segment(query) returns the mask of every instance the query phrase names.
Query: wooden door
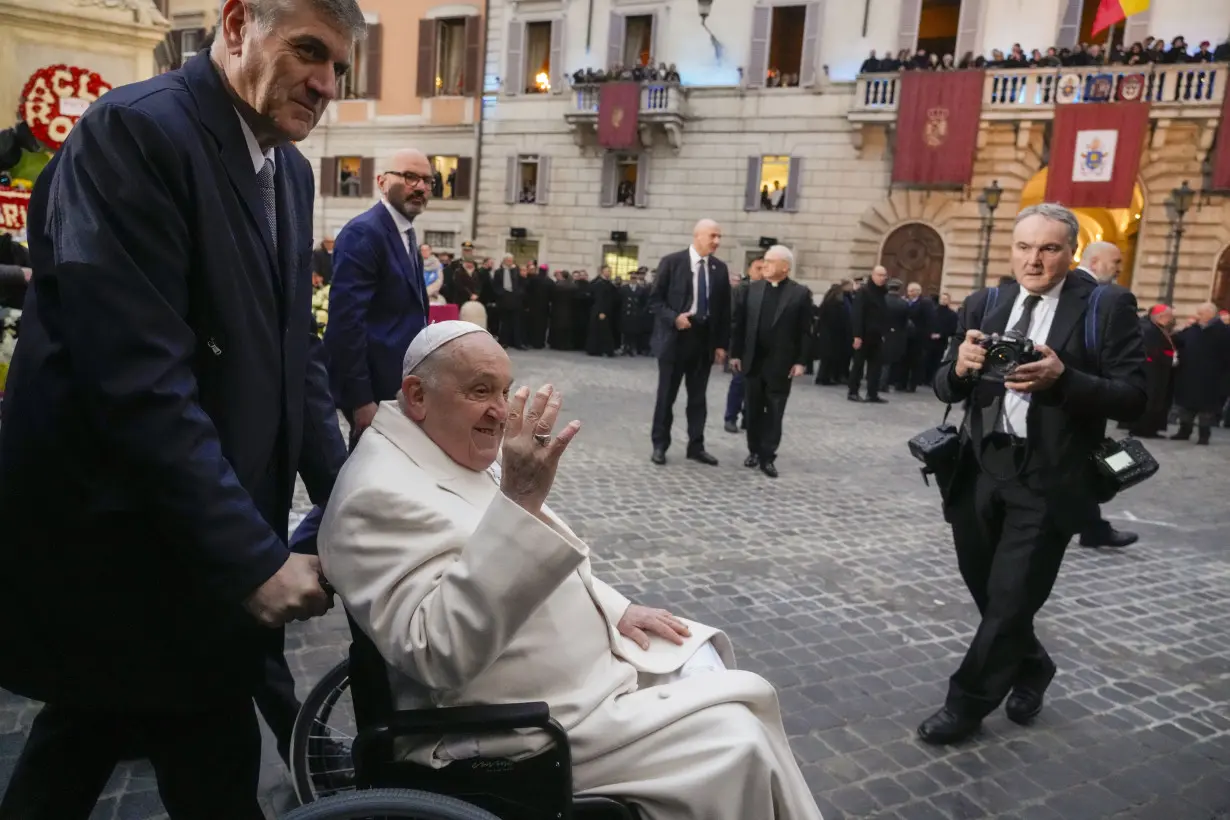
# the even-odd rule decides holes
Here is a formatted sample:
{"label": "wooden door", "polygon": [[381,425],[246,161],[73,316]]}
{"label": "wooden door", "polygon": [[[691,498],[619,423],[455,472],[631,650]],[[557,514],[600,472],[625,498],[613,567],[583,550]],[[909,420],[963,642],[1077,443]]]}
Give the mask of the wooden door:
{"label": "wooden door", "polygon": [[924,295],[939,294],[942,284],[944,253],[944,244],[938,233],[928,226],[920,223],[909,223],[893,230],[883,244],[879,263],[886,268],[890,277],[901,280],[904,286],[914,281],[921,285]]}
{"label": "wooden door", "polygon": [[1214,278],[1211,300],[1222,310],[1230,310],[1230,245],[1220,255]]}

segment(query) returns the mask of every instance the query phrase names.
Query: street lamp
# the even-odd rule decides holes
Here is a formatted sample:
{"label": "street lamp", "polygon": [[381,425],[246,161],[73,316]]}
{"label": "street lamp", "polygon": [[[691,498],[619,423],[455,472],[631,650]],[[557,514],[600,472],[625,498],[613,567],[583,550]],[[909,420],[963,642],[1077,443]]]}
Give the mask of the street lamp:
{"label": "street lamp", "polygon": [[712,10],[713,0],[697,0],[699,15],[702,22],[702,26],[709,35],[713,47],[715,52],[716,59],[721,63],[722,55],[722,46],[713,33],[708,29],[707,20]]}
{"label": "street lamp", "polygon": [[1165,203],[1167,214],[1171,221],[1173,240],[1171,244],[1165,291],[1163,303],[1172,306],[1178,271],[1181,241],[1184,231],[1184,218],[1194,201],[1196,192],[1189,187],[1189,183],[1185,180],[1180,187],[1172,190],[1169,200]]}
{"label": "street lamp", "polygon": [[995,179],[990,186],[984,188],[982,194],[978,200],[983,214],[982,229],[982,246],[978,279],[977,284],[978,289],[985,288],[988,272],[990,247],[993,231],[993,215],[1000,203],[1002,195],[1002,190]]}

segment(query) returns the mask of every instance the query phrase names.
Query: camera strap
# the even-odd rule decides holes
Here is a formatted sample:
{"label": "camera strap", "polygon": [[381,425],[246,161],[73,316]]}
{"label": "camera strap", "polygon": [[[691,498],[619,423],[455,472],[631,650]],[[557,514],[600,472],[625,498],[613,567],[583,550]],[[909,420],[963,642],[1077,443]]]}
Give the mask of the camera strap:
{"label": "camera strap", "polygon": [[[1020,477],[1027,465],[1030,453],[1030,445],[1027,437],[1025,440],[1024,456],[1012,476],[1002,476],[988,470],[983,464],[982,453],[984,442],[983,415],[984,408],[978,407],[971,397],[969,406],[971,442],[976,463],[980,471],[1000,482],[1014,481]],[[1000,288],[989,288],[982,315],[978,324],[980,329],[986,319],[993,311],[997,302]],[[1001,393],[993,400],[994,412],[993,417],[998,419],[1004,412],[1003,408],[1005,393]]]}

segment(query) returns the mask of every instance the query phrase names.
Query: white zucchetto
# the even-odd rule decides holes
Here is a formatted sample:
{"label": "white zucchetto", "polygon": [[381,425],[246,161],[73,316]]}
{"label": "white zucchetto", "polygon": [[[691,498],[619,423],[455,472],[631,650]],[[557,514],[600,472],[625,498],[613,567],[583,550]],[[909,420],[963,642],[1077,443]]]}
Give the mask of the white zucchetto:
{"label": "white zucchetto", "polygon": [[408,347],[403,359],[402,378],[406,378],[431,354],[444,345],[462,336],[476,332],[487,333],[486,329],[474,323],[456,320],[448,320],[427,325],[415,338]]}

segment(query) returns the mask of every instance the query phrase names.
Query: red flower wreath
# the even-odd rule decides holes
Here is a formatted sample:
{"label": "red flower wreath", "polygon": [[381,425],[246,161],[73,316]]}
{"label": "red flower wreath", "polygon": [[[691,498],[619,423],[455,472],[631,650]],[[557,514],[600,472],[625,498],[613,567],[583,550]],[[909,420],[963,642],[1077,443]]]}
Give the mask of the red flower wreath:
{"label": "red flower wreath", "polygon": [[[60,147],[88,104],[111,88],[98,74],[87,69],[60,64],[40,69],[32,74],[21,93],[20,115],[40,142],[54,151]],[[65,100],[74,100],[71,105],[65,104]]]}

